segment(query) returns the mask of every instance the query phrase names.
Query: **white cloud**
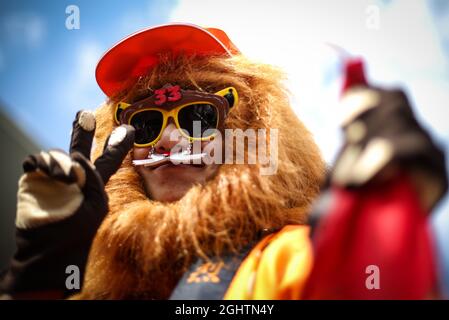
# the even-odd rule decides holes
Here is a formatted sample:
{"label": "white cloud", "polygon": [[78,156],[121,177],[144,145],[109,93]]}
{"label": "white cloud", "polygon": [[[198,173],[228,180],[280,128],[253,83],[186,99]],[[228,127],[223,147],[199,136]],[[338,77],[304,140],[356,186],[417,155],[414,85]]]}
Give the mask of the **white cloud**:
{"label": "white cloud", "polygon": [[[215,26],[223,29],[246,56],[261,61],[282,67],[290,75],[289,87],[294,94],[293,105],[296,112],[312,131],[327,161],[331,162],[339,145],[339,110],[337,105],[339,87],[336,55],[323,44],[328,42],[336,44],[355,54],[362,55],[366,60],[370,78],[377,84],[383,85],[400,84],[413,91],[412,96],[418,100],[419,113],[435,129],[442,131],[449,126],[442,120],[449,118],[447,107],[448,97],[443,88],[449,84],[444,76],[448,65],[437,37],[437,33],[425,2],[419,1],[398,0],[386,3],[374,0],[325,1],[321,0],[309,1],[286,0],[280,1],[254,1],[227,0],[226,6],[218,7],[215,2],[206,0],[181,0],[171,16],[171,21],[195,23],[204,26]],[[371,4],[379,7],[379,29],[371,29],[367,27],[368,14],[367,9]]]}
{"label": "white cloud", "polygon": [[120,18],[119,27],[123,35],[128,35],[144,28],[159,24],[165,23],[166,19],[173,7],[174,0],[149,0],[147,4],[138,9],[129,9],[123,13],[122,17]]}
{"label": "white cloud", "polygon": [[90,83],[94,75],[94,71],[98,61],[102,57],[103,51],[100,45],[94,42],[89,42],[81,45],[79,48],[77,60],[77,78],[80,86],[83,87]]}
{"label": "white cloud", "polygon": [[26,46],[32,48],[40,46],[44,40],[47,31],[46,28],[46,24],[43,18],[36,13],[30,12],[13,12],[5,15],[1,24],[6,34],[6,39],[13,43]]}
{"label": "white cloud", "polygon": [[82,108],[89,109],[93,109],[97,106],[91,105],[93,101],[99,101],[97,85],[95,79],[95,68],[104,51],[102,47],[95,41],[91,41],[80,44],[76,52],[75,62],[73,66],[73,74],[71,74],[63,85],[64,99],[69,102],[69,105],[73,112]]}

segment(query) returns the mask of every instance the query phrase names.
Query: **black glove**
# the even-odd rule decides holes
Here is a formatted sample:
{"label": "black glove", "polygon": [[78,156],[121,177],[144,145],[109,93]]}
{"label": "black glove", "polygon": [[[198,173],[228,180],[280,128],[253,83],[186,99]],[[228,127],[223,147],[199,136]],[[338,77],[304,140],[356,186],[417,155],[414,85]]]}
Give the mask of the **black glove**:
{"label": "black glove", "polygon": [[348,91],[342,98],[342,107],[348,109],[347,116],[343,124],[345,143],[338,157],[331,175],[331,182],[339,185],[349,187],[359,187],[379,178],[386,178],[393,176],[395,172],[407,172],[417,188],[425,209],[431,210],[437,202],[446,192],[448,185],[444,153],[432,140],[430,136],[416,120],[406,96],[401,90],[387,90],[368,87],[358,87]]}
{"label": "black glove", "polygon": [[309,222],[313,231],[322,217],[328,214],[336,204],[329,186],[334,185],[349,188],[362,188],[367,185],[377,183],[381,185],[390,181],[399,174],[406,172],[412,180],[416,188],[424,209],[429,213],[448,190],[448,179],[445,164],[445,156],[442,150],[432,139],[416,119],[406,96],[401,90],[388,90],[364,86],[360,86],[351,89],[343,95],[341,105],[342,113],[345,117],[342,124],[345,140],[324,186],[309,216]]}
{"label": "black glove", "polygon": [[67,272],[78,268],[81,284],[90,247],[97,230],[108,211],[108,200],[104,188],[111,175],[117,171],[134,142],[134,127],[123,125],[116,128],[106,142],[103,154],[92,164],[89,159],[95,128],[95,117],[90,111],[79,111],[74,122],[69,155],[61,151],[53,150],[29,156],[23,163],[24,173],[19,182],[16,228],[17,251],[12,260],[9,268],[2,279],[0,288],[2,292],[14,296],[23,296],[27,293],[53,291],[69,294],[74,293],[77,288],[67,288],[66,281],[68,276]]}

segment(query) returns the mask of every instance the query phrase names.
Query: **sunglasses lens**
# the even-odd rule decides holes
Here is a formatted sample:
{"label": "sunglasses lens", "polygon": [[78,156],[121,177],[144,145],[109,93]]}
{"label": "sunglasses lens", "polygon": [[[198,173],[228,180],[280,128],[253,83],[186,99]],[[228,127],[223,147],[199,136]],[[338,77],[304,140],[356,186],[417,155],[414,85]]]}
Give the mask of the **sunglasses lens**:
{"label": "sunglasses lens", "polygon": [[160,134],[163,122],[163,116],[161,112],[153,110],[147,110],[136,113],[130,120],[130,124],[136,129],[135,136],[135,143],[141,145],[150,143],[156,139]]}
{"label": "sunglasses lens", "polygon": [[[216,107],[210,104],[203,104],[195,104],[189,105],[181,109],[178,114],[178,121],[181,128],[187,131],[188,135],[193,138],[199,138],[204,137],[203,134],[206,130],[211,129],[216,129],[218,125],[218,111]],[[199,127],[194,129],[194,125]]]}

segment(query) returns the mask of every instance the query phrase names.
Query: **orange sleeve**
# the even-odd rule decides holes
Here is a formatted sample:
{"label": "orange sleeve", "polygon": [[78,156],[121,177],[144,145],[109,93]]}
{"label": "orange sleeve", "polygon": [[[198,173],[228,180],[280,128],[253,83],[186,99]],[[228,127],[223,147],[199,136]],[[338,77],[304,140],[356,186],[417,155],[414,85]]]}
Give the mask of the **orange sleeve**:
{"label": "orange sleeve", "polygon": [[273,235],[268,236],[258,243],[243,262],[233,279],[225,295],[224,299],[300,299],[304,286],[312,267],[313,261],[312,246],[309,237],[309,227],[305,226],[287,226],[277,233]]}

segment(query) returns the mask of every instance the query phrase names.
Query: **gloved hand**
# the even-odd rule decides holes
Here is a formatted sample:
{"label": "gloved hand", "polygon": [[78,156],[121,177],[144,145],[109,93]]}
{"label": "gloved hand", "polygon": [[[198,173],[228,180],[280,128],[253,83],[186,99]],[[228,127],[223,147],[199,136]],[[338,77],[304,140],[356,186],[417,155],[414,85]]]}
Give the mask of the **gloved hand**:
{"label": "gloved hand", "polygon": [[58,150],[53,150],[33,155],[27,157],[23,164],[24,174],[19,181],[16,227],[17,250],[1,282],[0,288],[2,292],[14,297],[26,297],[30,294],[41,292],[58,292],[62,295],[75,292],[67,290],[66,281],[66,267],[75,266],[80,270],[81,284],[90,247],[97,230],[108,211],[108,200],[104,187],[109,179],[118,169],[134,142],[134,127],[123,125],[116,128],[106,142],[103,154],[92,164],[89,159],[95,128],[95,117],[90,111],[79,111],[74,121],[69,154]]}
{"label": "gloved hand", "polygon": [[446,192],[448,185],[444,153],[417,121],[406,96],[401,90],[389,90],[367,87],[363,88],[357,87],[346,92],[342,100],[342,110],[346,115],[343,125],[345,143],[338,157],[331,175],[331,180],[334,185],[349,187],[360,187],[372,181],[387,180],[402,172],[406,171],[412,180],[424,209],[430,211]]}

